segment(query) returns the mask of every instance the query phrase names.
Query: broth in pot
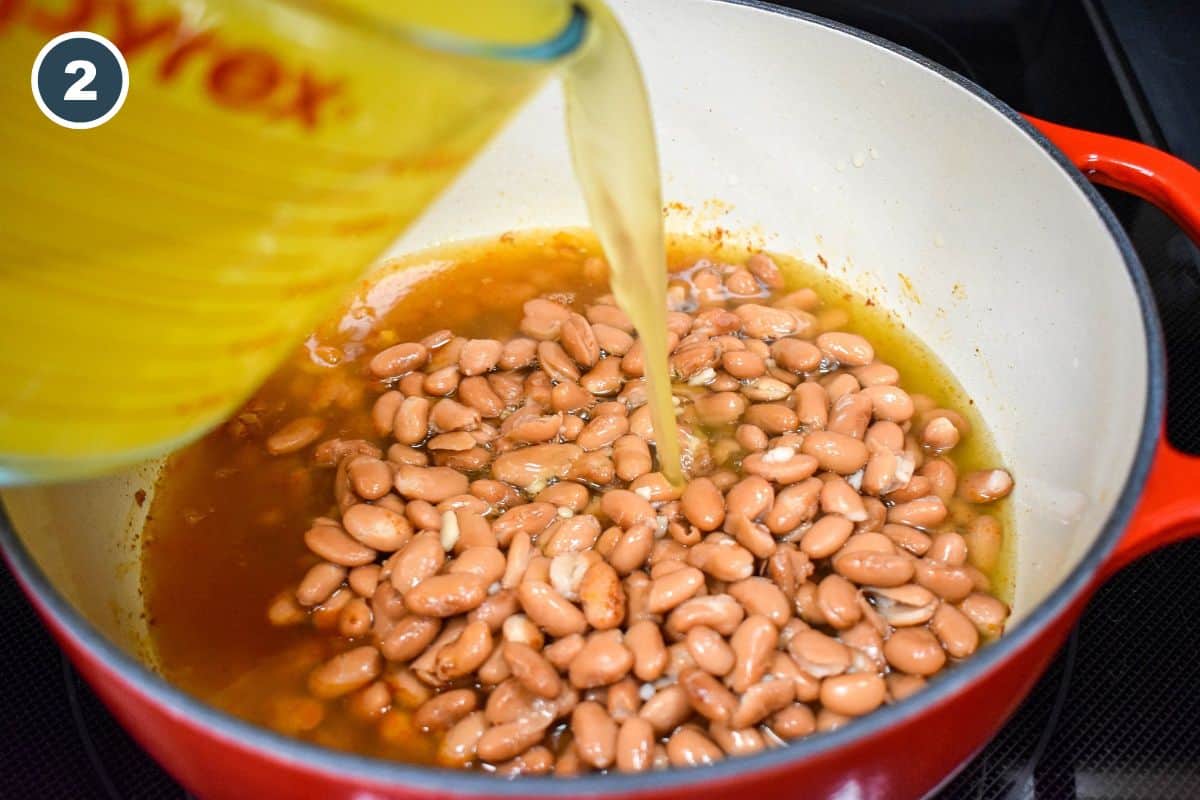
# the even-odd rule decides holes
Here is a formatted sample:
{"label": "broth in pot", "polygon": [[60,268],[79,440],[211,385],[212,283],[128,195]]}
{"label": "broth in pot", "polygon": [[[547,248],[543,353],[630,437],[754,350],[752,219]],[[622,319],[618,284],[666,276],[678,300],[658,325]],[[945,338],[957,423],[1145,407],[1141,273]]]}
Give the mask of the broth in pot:
{"label": "broth in pot", "polygon": [[829,729],[915,691],[1003,630],[1010,590],[1011,533],[1004,499],[1013,483],[993,452],[985,425],[942,364],[893,319],[805,264],[692,239],[671,242],[666,300],[672,391],[688,484],[676,487],[661,472],[635,329],[608,294],[608,269],[593,238],[571,231],[510,234],[501,240],[417,254],[360,291],[343,316],[324,325],[228,424],[170,459],[156,492],[145,532],[143,571],[152,638],[166,678],[230,713],[326,746],[409,762],[479,767],[509,775],[683,766],[750,752]]}

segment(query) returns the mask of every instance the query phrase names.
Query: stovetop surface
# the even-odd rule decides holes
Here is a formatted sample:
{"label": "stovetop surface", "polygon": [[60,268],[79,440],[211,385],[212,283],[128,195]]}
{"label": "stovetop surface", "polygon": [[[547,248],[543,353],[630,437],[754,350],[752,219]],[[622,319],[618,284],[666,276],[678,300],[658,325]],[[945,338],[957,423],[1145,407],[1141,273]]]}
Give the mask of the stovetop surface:
{"label": "stovetop surface", "polygon": [[[1100,590],[1062,651],[1013,719],[937,796],[943,798],[1062,800],[1191,800],[1200,795],[1200,595],[1200,540],[1177,544],[1131,565]],[[974,79],[1015,107],[1058,122],[1145,140],[1200,164],[1200,15],[1168,0],[981,0],[968,4],[952,0],[815,0],[789,3],[895,40]],[[73,671],[0,564],[0,798],[184,799],[188,794],[132,742]],[[1200,454],[1200,337],[1195,333],[1200,305],[1200,257],[1195,249],[1161,213],[1138,201],[1106,192],[1151,278],[1162,317],[1170,364],[1168,434],[1175,446]]]}

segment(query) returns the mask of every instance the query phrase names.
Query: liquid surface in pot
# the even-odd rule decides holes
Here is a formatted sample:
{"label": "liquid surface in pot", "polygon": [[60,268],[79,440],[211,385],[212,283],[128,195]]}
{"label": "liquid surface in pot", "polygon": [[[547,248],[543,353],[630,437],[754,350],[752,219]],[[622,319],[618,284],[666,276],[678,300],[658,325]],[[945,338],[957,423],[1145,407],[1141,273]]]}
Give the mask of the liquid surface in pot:
{"label": "liquid surface in pot", "polygon": [[[324,631],[313,625],[276,626],[268,620],[267,609],[277,597],[291,592],[317,559],[306,547],[304,535],[318,516],[335,516],[333,468],[315,466],[312,443],[291,453],[270,455],[263,443],[289,421],[312,416],[321,422],[316,442],[334,437],[388,444],[372,423],[372,405],[387,387],[363,367],[378,351],[446,328],[465,338],[508,340],[516,332],[526,300],[548,296],[580,309],[608,291],[608,272],[593,238],[572,232],[508,235],[497,241],[419,253],[371,285],[364,283],[345,315],[320,327],[231,422],[171,458],[157,488],[145,531],[143,558],[144,595],[159,667],[167,679],[217,707],[267,727],[337,749],[420,763],[435,763],[441,736],[420,732],[411,714],[394,709],[377,719],[364,720],[347,698],[316,703],[308,693],[309,674],[321,663],[352,645],[338,632],[335,614]],[[944,366],[891,316],[834,282],[820,269],[775,255],[787,285],[774,295],[811,287],[821,303],[812,312],[822,328],[860,333],[874,346],[875,359],[897,368],[905,391],[927,396],[926,407],[958,411],[972,431],[944,455],[961,475],[1001,464],[983,422]],[[1012,542],[1005,500],[982,507],[951,500],[949,523],[961,530],[980,510],[1000,521],[1005,534],[999,553],[970,552],[971,562],[985,569],[995,595],[1009,597]],[[668,256],[672,270],[691,268],[703,257],[717,264],[743,264],[750,254],[705,240],[671,241]],[[688,393],[687,384],[676,384],[676,393]]]}

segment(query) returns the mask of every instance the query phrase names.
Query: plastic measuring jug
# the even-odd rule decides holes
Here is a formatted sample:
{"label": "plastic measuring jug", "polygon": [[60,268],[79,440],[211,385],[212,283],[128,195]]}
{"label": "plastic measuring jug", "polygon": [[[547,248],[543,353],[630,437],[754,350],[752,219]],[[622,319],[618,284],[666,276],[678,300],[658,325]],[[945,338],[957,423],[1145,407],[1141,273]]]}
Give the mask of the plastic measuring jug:
{"label": "plastic measuring jug", "polygon": [[[229,414],[365,268],[464,166],[501,124],[584,38],[587,14],[566,0],[409,0],[0,0],[0,383],[0,484],[72,478],[155,455],[194,438]],[[109,122],[87,131],[58,127],[37,110],[27,76],[40,49],[55,35],[72,30],[92,30],[116,43],[128,63],[130,88],[123,108]]]}

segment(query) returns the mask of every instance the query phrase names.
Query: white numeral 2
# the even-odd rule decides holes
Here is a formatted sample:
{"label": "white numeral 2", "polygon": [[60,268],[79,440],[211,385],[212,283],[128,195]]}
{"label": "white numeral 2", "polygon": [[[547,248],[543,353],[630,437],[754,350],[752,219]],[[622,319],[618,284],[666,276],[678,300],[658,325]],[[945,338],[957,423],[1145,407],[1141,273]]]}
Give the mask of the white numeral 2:
{"label": "white numeral 2", "polygon": [[64,96],[64,100],[71,101],[93,101],[97,99],[97,92],[93,89],[87,89],[94,79],[97,71],[95,66],[92,62],[85,60],[73,60],[66,65],[65,74],[75,74],[80,76],[67,90]]}

